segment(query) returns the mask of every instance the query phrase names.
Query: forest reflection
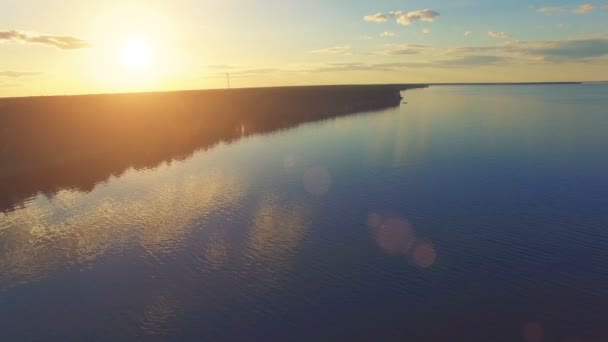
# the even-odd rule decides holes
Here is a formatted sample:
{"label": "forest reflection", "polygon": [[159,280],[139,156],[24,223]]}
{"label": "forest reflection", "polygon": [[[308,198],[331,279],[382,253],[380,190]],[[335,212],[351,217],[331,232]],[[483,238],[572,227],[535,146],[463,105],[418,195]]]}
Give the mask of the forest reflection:
{"label": "forest reflection", "polygon": [[221,142],[230,142],[251,134],[265,133],[294,126],[303,123],[361,111],[391,107],[400,104],[399,88],[388,86],[371,88],[351,86],[347,87],[329,87],[254,89],[128,94],[2,99],[0,105],[0,211],[8,212],[24,205],[27,200],[41,193],[50,198],[62,189],[73,189],[88,192],[111,176],[118,176],[131,168],[136,170],[152,168],[166,162],[186,159],[196,151],[209,148]]}

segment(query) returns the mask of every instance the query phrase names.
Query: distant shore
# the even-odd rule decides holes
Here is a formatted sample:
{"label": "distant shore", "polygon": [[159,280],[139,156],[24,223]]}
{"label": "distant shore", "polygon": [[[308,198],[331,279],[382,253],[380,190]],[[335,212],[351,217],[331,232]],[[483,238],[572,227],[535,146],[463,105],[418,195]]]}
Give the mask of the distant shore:
{"label": "distant shore", "polygon": [[[500,83],[492,82],[485,83],[481,82],[482,83],[428,83],[429,86],[494,86],[517,85],[574,85],[586,83],[595,83],[593,82],[504,82]],[[600,81],[596,83],[601,83]]]}

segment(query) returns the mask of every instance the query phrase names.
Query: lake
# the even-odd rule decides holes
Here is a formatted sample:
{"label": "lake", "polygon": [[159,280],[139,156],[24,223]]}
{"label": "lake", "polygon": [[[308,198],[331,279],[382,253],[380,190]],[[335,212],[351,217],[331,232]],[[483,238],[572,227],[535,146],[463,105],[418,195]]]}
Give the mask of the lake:
{"label": "lake", "polygon": [[[85,186],[59,185],[17,201],[0,213],[0,338],[7,341],[68,340],[334,340],[589,341],[608,340],[608,92],[608,84],[492,86],[440,86],[403,92],[406,104],[384,110],[343,116],[252,135],[246,124],[239,128],[242,136],[151,166],[139,163],[122,172],[109,173]],[[75,170],[69,177],[85,177],[85,171]]]}

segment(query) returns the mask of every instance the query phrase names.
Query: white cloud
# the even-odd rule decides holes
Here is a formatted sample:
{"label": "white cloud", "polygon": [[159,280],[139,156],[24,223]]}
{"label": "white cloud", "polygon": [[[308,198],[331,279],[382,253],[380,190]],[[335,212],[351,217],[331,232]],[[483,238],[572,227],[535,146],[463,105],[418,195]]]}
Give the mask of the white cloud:
{"label": "white cloud", "polygon": [[309,51],[312,53],[335,54],[346,54],[351,52],[352,48],[350,45],[339,45],[341,46],[337,46]]}
{"label": "white cloud", "polygon": [[490,31],[489,33],[488,31],[488,36],[493,38],[504,39],[510,39],[512,36],[510,34],[503,32],[498,32]]}
{"label": "white cloud", "polygon": [[396,34],[394,32],[388,31],[386,31],[382,33],[379,35],[382,37],[394,37]]}
{"label": "white cloud", "polygon": [[377,14],[368,15],[364,16],[364,20],[370,22],[386,22],[388,19],[388,15],[386,15],[382,13],[375,13]]}
{"label": "white cloud", "polygon": [[572,12],[579,14],[586,14],[591,12],[595,9],[594,5],[590,4],[583,4],[574,9],[574,11]]}
{"label": "white cloud", "polygon": [[401,11],[391,12],[395,17],[398,23],[402,25],[407,26],[417,21],[424,21],[431,22],[441,15],[437,12],[429,9],[414,11],[405,13]]}
{"label": "white cloud", "polygon": [[364,16],[363,20],[370,22],[385,22],[389,19],[394,19],[398,23],[402,25],[407,26],[417,21],[422,21],[431,22],[441,15],[436,11],[428,9],[423,10],[413,11],[409,12],[399,11],[393,11],[386,14],[380,12],[375,14],[369,15]]}
{"label": "white cloud", "polygon": [[466,31],[465,33],[464,31],[464,35],[465,37],[469,37],[474,33],[471,31]]}
{"label": "white cloud", "polygon": [[425,28],[420,31],[424,34],[429,34],[433,31],[429,30],[431,29]]}

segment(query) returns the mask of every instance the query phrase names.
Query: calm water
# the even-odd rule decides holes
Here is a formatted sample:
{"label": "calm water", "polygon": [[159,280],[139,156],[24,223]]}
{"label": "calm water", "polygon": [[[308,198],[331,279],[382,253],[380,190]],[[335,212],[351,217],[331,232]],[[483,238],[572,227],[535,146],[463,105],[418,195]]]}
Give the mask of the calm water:
{"label": "calm water", "polygon": [[332,119],[220,144],[182,160],[108,176],[88,191],[67,188],[35,196],[0,215],[0,339],[8,341],[49,340],[272,340],[299,339],[517,341],[564,340],[597,341],[608,338],[608,85],[570,85],[566,86],[517,86],[439,87],[405,92],[407,104],[393,109]]}

